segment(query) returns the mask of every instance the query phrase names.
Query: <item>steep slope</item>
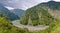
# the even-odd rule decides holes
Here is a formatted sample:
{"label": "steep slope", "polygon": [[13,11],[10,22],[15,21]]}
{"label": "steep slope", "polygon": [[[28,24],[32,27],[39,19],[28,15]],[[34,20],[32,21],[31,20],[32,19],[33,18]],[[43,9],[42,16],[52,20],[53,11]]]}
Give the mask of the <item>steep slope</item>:
{"label": "steep slope", "polygon": [[[21,17],[20,22],[21,24],[28,25],[35,25],[33,26],[40,25],[49,25],[50,23],[55,21],[56,19],[55,20],[54,16],[50,15],[52,14],[48,12],[50,12],[49,9],[54,10],[53,9],[55,8],[53,7],[55,6],[51,5],[52,7],[52,9],[49,7],[47,6],[51,6],[47,4],[51,4],[50,3],[53,2],[52,5],[54,3],[55,5],[55,2],[51,1],[50,1],[46,3],[42,3],[36,6],[26,10],[25,14]],[[45,9],[45,7],[46,7],[46,8]]]}
{"label": "steep slope", "polygon": [[[39,5],[33,7],[26,10],[25,14],[21,17],[20,22],[21,24],[28,25],[34,25],[35,27],[35,23],[37,26],[38,24],[41,25],[42,23],[42,25],[46,24],[44,25],[49,25],[49,28],[46,29],[38,32],[36,33],[60,33],[60,2],[50,1],[48,2],[39,4]],[[33,33],[35,33],[34,31]]]}
{"label": "steep slope", "polygon": [[10,11],[12,12],[16,15],[20,17],[22,16],[22,15],[25,11],[21,9],[14,9]]}
{"label": "steep slope", "polygon": [[[26,10],[25,14],[21,17],[20,22],[21,24],[24,24],[24,25],[33,25],[33,26],[36,26],[36,25],[49,25],[52,22],[56,21],[56,18],[58,18],[57,15],[60,15],[60,13],[57,12],[60,12],[60,11],[58,11],[58,10],[60,10],[60,7],[59,7],[60,5],[59,4],[60,4],[60,2],[50,1],[45,3],[41,3],[41,4],[39,4],[39,5],[35,6]],[[56,15],[55,15],[56,12]],[[56,11],[57,10],[57,11]]]}
{"label": "steep slope", "polygon": [[18,16],[11,12],[3,6],[0,5],[0,14],[6,15],[4,16],[11,20],[15,20],[20,18]]}
{"label": "steep slope", "polygon": [[51,9],[55,9],[53,10],[57,9],[55,10],[60,9],[60,2],[50,1],[49,2],[45,2],[38,5],[36,6],[40,6],[49,7]]}
{"label": "steep slope", "polygon": [[49,2],[45,2],[38,5],[36,6],[41,7],[44,9],[48,10],[49,13],[56,18],[59,18],[60,20],[60,2],[50,1]]}

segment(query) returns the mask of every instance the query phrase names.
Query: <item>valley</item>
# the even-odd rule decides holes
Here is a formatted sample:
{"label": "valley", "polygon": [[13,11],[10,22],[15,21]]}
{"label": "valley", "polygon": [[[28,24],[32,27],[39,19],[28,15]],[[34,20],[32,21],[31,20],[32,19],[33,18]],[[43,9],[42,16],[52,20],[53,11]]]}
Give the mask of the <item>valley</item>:
{"label": "valley", "polygon": [[19,8],[15,9],[15,7],[13,10],[9,10],[3,6],[1,4],[0,7],[0,33],[60,33],[60,2],[50,1],[48,2],[44,2],[32,7],[27,9],[28,10],[17,9]]}
{"label": "valley", "polygon": [[43,30],[49,27],[50,26],[45,26],[39,25],[41,26],[35,26],[23,25],[19,23],[19,20],[14,20],[16,21],[12,21],[12,24],[17,27],[20,28],[27,28],[28,30],[33,32],[34,31],[38,31]]}

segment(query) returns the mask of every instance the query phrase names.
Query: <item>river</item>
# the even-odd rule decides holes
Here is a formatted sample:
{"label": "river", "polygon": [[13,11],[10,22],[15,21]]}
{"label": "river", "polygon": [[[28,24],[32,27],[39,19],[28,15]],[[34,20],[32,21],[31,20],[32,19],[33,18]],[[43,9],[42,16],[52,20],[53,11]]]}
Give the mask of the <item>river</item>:
{"label": "river", "polygon": [[38,31],[43,30],[49,27],[50,26],[35,26],[23,25],[19,23],[19,20],[14,20],[16,21],[12,21],[12,24],[17,27],[20,28],[26,28],[30,31]]}

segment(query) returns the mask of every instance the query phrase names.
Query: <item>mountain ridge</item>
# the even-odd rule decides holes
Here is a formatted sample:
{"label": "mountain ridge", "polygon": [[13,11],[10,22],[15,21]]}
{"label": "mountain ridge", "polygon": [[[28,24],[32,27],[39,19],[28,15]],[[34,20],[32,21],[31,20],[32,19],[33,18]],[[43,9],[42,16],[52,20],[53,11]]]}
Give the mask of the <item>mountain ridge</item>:
{"label": "mountain ridge", "polygon": [[8,9],[3,6],[0,5],[0,14],[2,14],[6,17],[11,20],[15,20],[20,18],[19,17],[13,13],[8,10]]}
{"label": "mountain ridge", "polygon": [[9,10],[19,17],[23,16],[22,15],[25,11],[26,10],[18,9],[12,9],[14,10]]}
{"label": "mountain ridge", "polygon": [[[26,10],[25,14],[21,17],[20,22],[21,24],[24,24],[24,25],[34,25],[35,27],[36,25],[49,25],[51,22],[54,22],[57,18],[54,17],[57,17],[57,15],[55,15],[55,13],[57,14],[58,12],[55,11],[54,10],[58,10],[59,8],[58,6],[59,6],[59,4],[60,2],[55,2],[55,1],[49,1],[50,2],[42,3],[37,5],[37,6],[35,6]],[[56,3],[56,5],[54,5]],[[57,5],[57,6],[56,6]],[[55,6],[56,6],[56,7]],[[57,9],[56,9],[57,8]],[[50,10],[49,9],[50,9]],[[52,11],[51,11],[52,10]],[[52,13],[51,13],[52,12]],[[55,12],[55,13],[54,12]]]}

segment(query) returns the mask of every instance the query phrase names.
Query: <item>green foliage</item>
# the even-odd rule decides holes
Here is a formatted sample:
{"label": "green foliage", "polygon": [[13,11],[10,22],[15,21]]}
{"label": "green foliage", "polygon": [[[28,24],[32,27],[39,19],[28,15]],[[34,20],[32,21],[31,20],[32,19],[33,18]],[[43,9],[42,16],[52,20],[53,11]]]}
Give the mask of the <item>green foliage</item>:
{"label": "green foliage", "polygon": [[[27,9],[24,15],[21,17],[20,22],[21,24],[25,24],[25,22],[27,26],[29,22],[30,23],[31,21],[31,23],[33,26],[42,25],[48,25],[50,27],[44,30],[42,30],[38,32],[29,32],[32,33],[60,33],[60,21],[49,13],[49,11],[48,13],[49,9],[53,11],[54,12],[53,10],[58,10],[59,12],[60,8],[60,2],[50,1],[46,3],[42,3],[34,7]],[[30,18],[30,21],[29,20]]]}
{"label": "green foliage", "polygon": [[54,16],[52,16],[47,12],[49,11],[44,9],[41,7],[38,6],[31,8],[27,10],[23,16],[21,17],[20,22],[21,24],[28,25],[29,21],[28,21],[30,17],[31,21],[31,22],[33,26],[40,25],[48,25],[52,22],[54,22],[55,18],[52,17]]}
{"label": "green foliage", "polygon": [[18,28],[12,25],[11,21],[10,21],[5,17],[1,14],[0,15],[0,33],[29,33],[27,29],[24,29]]}
{"label": "green foliage", "polygon": [[44,30],[42,30],[38,33],[60,33],[60,21],[58,20],[54,22],[53,22],[48,26],[50,27]]}

